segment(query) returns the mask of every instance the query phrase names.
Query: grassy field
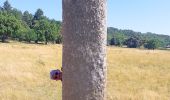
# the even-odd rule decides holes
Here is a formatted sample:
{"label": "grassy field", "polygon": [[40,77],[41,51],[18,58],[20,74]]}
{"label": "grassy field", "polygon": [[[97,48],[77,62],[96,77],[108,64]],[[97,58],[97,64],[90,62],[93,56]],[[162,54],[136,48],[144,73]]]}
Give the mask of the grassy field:
{"label": "grassy field", "polygon": [[[49,73],[51,69],[56,69],[55,65],[56,66],[61,67],[61,57],[62,59],[61,52],[62,52],[61,45],[41,45],[29,44],[17,43],[13,42],[13,43],[4,44],[0,43],[0,100],[61,100],[61,82],[51,81],[49,77]],[[170,100],[170,51],[157,50],[153,51],[146,50],[130,49],[125,48],[107,47],[107,61],[108,71],[107,94],[107,100]]]}

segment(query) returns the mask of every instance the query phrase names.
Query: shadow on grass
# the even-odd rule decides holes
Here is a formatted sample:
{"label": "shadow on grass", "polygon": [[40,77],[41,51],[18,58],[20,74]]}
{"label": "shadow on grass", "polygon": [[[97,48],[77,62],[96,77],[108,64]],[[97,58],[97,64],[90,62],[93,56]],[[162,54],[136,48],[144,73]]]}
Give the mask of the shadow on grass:
{"label": "shadow on grass", "polygon": [[3,44],[7,43],[11,43],[8,41],[2,41],[4,42],[0,41],[0,43],[5,43]]}

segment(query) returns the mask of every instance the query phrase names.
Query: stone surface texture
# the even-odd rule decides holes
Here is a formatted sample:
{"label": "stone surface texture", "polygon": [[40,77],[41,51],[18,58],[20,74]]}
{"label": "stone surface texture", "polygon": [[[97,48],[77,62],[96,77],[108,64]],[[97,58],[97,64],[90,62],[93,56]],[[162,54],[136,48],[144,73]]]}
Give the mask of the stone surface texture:
{"label": "stone surface texture", "polygon": [[62,1],[63,5],[63,24],[62,28],[63,42],[63,58],[62,62],[63,70],[63,79],[62,83],[63,85],[62,96],[62,100],[106,100],[106,74],[107,70],[106,65],[106,34],[107,30],[106,21],[106,0],[64,0]]}

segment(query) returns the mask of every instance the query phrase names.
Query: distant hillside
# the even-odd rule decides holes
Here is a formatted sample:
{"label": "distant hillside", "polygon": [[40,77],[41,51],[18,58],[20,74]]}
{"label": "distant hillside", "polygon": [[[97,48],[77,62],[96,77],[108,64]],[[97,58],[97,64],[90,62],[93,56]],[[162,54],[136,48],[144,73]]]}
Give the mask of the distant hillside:
{"label": "distant hillside", "polygon": [[161,46],[164,47],[170,44],[170,36],[167,35],[157,34],[149,32],[146,33],[136,32],[132,30],[123,30],[116,28],[112,27],[108,27],[108,32],[107,30],[108,38],[108,44],[112,38],[113,38],[114,34],[119,34],[123,35],[125,39],[127,39],[131,37],[137,37],[143,40],[146,40],[157,39],[161,42]]}

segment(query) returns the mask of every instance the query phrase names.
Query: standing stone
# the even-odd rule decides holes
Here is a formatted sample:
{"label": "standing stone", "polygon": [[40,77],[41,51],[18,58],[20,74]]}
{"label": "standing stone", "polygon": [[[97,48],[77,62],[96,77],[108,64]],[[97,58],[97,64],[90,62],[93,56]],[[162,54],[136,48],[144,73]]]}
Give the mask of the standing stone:
{"label": "standing stone", "polygon": [[106,100],[106,45],[106,35],[107,31],[106,20],[106,0],[62,0],[63,2],[63,25],[62,29],[63,41],[63,60],[62,64],[63,68],[63,79],[62,84],[63,82],[62,100]]}

